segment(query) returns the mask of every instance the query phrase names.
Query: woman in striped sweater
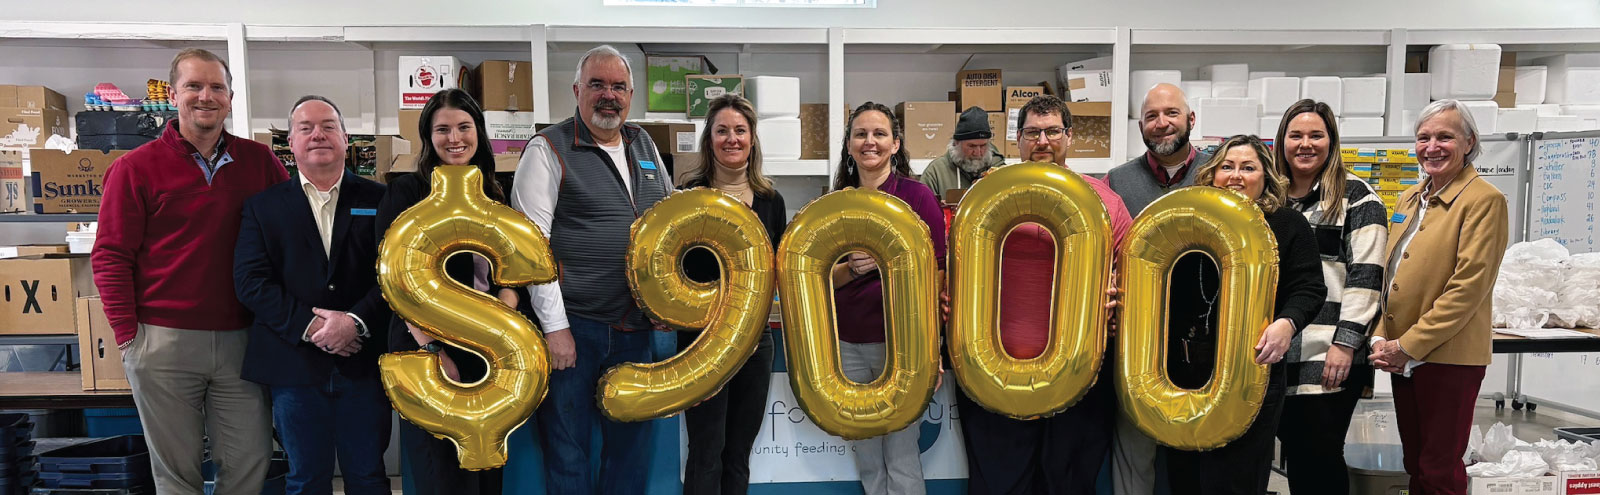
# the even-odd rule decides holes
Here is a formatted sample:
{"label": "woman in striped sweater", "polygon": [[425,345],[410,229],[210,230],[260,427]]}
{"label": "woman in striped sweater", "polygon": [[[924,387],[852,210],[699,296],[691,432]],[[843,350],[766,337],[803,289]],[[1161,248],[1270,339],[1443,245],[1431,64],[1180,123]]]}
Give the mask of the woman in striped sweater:
{"label": "woman in striped sweater", "polygon": [[1297,494],[1348,494],[1348,474],[1343,455],[1344,441],[1355,405],[1373,378],[1373,368],[1366,361],[1366,341],[1378,310],[1387,235],[1384,205],[1366,182],[1350,174],[1342,165],[1336,117],[1327,104],[1304,98],[1287,108],[1276,135],[1274,167],[1290,179],[1288,206],[1303,213],[1316,234],[1327,291],[1326,301],[1307,327],[1295,337],[1284,359],[1289,365],[1287,395],[1278,434],[1287,463],[1290,492]]}

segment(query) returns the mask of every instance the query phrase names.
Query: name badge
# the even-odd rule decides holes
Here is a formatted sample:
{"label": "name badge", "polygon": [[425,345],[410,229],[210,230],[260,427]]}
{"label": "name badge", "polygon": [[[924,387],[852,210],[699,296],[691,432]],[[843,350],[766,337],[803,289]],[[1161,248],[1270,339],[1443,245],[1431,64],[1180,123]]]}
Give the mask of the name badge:
{"label": "name badge", "polygon": [[656,164],[652,161],[640,161],[640,168],[647,170],[656,170],[657,168]]}
{"label": "name badge", "polygon": [[376,216],[376,209],[360,208],[352,208],[349,213],[354,216]]}
{"label": "name badge", "polygon": [[1395,212],[1391,218],[1391,223],[1403,223],[1407,217],[1404,213]]}

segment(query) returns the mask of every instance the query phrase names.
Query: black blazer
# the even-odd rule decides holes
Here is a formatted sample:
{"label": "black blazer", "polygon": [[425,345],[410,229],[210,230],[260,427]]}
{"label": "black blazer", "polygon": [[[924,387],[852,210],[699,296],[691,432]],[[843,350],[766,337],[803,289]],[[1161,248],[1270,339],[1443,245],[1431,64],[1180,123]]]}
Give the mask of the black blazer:
{"label": "black blazer", "polygon": [[[385,186],[346,171],[336,205],[329,255],[325,255],[313,214],[298,179],[281,182],[248,199],[243,206],[243,219],[235,252],[234,275],[237,298],[255,314],[241,376],[248,380],[269,385],[313,385],[325,382],[335,366],[347,377],[362,377],[377,373],[377,357],[386,350],[390,311],[376,284],[377,241],[374,236],[376,208],[386,192]],[[354,312],[371,332],[360,352],[347,358],[327,353],[301,338],[313,316],[312,307]]]}

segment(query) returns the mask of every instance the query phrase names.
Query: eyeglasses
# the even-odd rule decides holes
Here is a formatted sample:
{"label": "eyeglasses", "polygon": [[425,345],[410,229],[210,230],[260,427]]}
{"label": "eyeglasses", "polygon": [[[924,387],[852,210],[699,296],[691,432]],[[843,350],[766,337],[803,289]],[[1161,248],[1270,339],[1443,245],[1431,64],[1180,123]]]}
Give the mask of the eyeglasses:
{"label": "eyeglasses", "polygon": [[1025,141],[1036,141],[1042,134],[1051,141],[1057,141],[1063,138],[1068,130],[1064,127],[1053,127],[1045,129],[1027,128],[1022,129],[1022,136]]}
{"label": "eyeglasses", "polygon": [[590,82],[585,86],[591,91],[597,93],[601,93],[609,89],[612,93],[621,94],[626,94],[630,93],[632,88],[625,84],[620,83],[609,85],[596,81],[594,82]]}

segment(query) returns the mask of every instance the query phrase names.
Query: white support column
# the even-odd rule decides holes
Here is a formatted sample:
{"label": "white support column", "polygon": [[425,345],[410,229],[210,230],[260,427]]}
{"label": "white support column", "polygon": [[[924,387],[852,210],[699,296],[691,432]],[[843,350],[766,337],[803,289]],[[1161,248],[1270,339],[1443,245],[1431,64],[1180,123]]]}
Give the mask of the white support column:
{"label": "white support column", "polygon": [[232,122],[232,134],[247,139],[252,137],[249,91],[249,73],[248,52],[246,44],[245,26],[241,23],[228,23],[227,28],[227,39],[229,67],[233,77],[232,86],[233,93],[231,114]]}
{"label": "white support column", "polygon": [[839,148],[835,143],[842,142],[847,129],[842,128],[840,115],[846,104],[845,97],[844,28],[833,27],[828,30],[828,50],[829,102],[827,119],[829,132],[827,144],[829,151],[829,161],[826,166],[829,188],[833,182],[836,165],[842,159]]}
{"label": "white support column", "polygon": [[1395,28],[1390,31],[1386,65],[1386,73],[1388,77],[1387,98],[1388,98],[1386,110],[1387,116],[1386,124],[1387,136],[1405,136],[1412,132],[1408,129],[1404,129],[1402,118],[1404,103],[1405,89],[1406,56],[1409,42],[1406,28]]}
{"label": "white support column", "polygon": [[532,83],[534,89],[533,94],[534,118],[536,123],[550,123],[551,110],[550,105],[549,78],[550,70],[549,66],[548,32],[546,25],[542,24],[537,24],[529,27],[529,36],[531,43]]}
{"label": "white support column", "polygon": [[1129,76],[1131,72],[1131,29],[1126,27],[1118,27],[1117,37],[1112,49],[1113,67],[1110,128],[1111,136],[1111,168],[1126,161],[1127,140],[1136,138],[1127,134],[1126,126],[1123,122],[1128,118],[1130,97]]}

